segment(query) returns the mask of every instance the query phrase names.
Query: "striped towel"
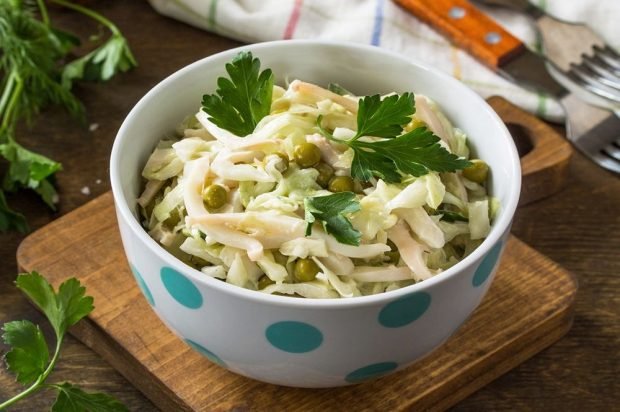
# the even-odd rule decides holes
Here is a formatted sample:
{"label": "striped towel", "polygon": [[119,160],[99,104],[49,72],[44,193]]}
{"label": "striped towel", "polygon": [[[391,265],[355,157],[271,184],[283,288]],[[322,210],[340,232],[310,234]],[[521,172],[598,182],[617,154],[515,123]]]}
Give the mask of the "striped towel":
{"label": "striped towel", "polygon": [[[557,102],[542,95],[525,90],[503,79],[477,62],[465,52],[452,46],[446,39],[389,0],[186,0],[149,0],[152,6],[161,13],[227,37],[246,42],[258,42],[281,39],[325,39],[366,43],[392,50],[453,75],[485,97],[492,95],[500,95],[529,111],[551,120],[561,120],[564,114]],[[569,21],[583,21],[596,28],[599,33],[611,45],[620,49],[620,0],[534,0],[538,6],[557,16]],[[534,30],[525,17],[512,13],[489,11],[502,25],[534,49],[539,48]]]}

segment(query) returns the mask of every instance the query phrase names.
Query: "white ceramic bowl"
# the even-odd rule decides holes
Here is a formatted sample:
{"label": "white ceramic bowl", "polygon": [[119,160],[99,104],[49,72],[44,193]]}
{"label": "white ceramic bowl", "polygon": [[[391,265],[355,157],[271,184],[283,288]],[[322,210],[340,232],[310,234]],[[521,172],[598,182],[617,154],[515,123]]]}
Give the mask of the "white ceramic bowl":
{"label": "white ceramic bowl", "polygon": [[[518,154],[508,131],[500,119],[481,97],[455,79],[402,56],[373,47],[351,44],[308,41],[278,41],[247,46],[213,55],[181,69],[158,84],[139,101],[122,124],[114,143],[111,159],[111,179],[119,225],[126,254],[139,286],[156,313],[176,334],[213,361],[234,372],[266,382],[299,387],[330,387],[355,383],[404,368],[438,347],[459,328],[481,301],[491,283],[508,234],[519,196],[521,175]],[[359,94],[414,91],[433,98],[453,123],[467,133],[474,153],[489,163],[492,173],[490,186],[492,195],[500,200],[502,206],[488,237],[479,248],[457,265],[426,281],[398,290],[372,296],[332,300],[303,299],[268,295],[234,286],[207,276],[184,264],[160,247],[142,228],[137,217],[136,199],[141,190],[141,169],[158,141],[177,126],[185,116],[198,111],[203,93],[214,91],[217,77],[225,75],[224,66],[241,50],[251,50],[265,68],[272,68],[278,84],[297,78],[323,85],[334,81]]]}

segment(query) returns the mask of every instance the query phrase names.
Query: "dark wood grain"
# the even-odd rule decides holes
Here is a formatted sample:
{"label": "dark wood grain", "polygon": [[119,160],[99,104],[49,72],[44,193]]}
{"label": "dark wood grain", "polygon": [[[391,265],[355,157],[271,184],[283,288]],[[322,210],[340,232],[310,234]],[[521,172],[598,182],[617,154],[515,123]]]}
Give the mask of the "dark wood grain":
{"label": "dark wood grain", "polygon": [[334,410],[444,410],[553,343],[566,333],[572,323],[576,281],[570,273],[512,236],[509,241],[494,282],[481,305],[459,331],[437,350],[413,366],[386,378],[356,386],[321,390],[287,388],[266,384],[231,373],[211,363],[195,352],[164,326],[143,298],[127,265],[116,225],[109,223],[115,219],[112,194],[108,192],[29,236],[19,247],[17,257],[20,267],[28,271],[38,267],[53,285],[57,286],[68,278],[67,268],[73,269],[95,300],[97,309],[70,332],[108,361],[160,408],[173,411],[291,410],[295,408],[311,411]]}
{"label": "dark wood grain", "polygon": [[[620,213],[620,179],[600,169],[577,153],[570,162],[568,169],[569,185],[556,195],[518,209],[512,231],[523,240],[576,275],[580,285],[576,301],[574,326],[562,340],[458,404],[455,411],[520,410],[605,411],[620,405],[620,356]],[[111,17],[128,36],[140,64],[136,71],[119,77],[105,85],[85,85],[79,87],[78,94],[85,102],[91,121],[99,123],[99,129],[92,133],[78,127],[63,114],[54,110],[45,112],[32,131],[20,130],[23,143],[63,162],[66,169],[58,175],[61,198],[60,211],[52,214],[31,193],[22,193],[9,199],[14,206],[25,211],[33,228],[40,227],[109,189],[107,176],[109,152],[114,135],[123,118],[135,102],[155,83],[182,66],[201,57],[239,45],[235,42],[156,15],[144,1],[107,0],[86,2]],[[152,404],[97,355],[70,337],[66,342],[58,369],[52,378],[80,383],[90,390],[104,390],[114,394],[133,410],[153,410]],[[15,251],[23,236],[15,234],[0,234],[0,322],[24,318],[43,323],[42,318],[11,285],[17,272]],[[52,14],[60,24],[86,36],[96,31],[94,26],[82,26],[72,13],[54,10]],[[50,393],[42,393],[17,407],[13,410],[46,410],[53,400]],[[0,371],[0,400],[18,392],[19,387],[7,373]],[[84,195],[79,190],[85,186],[90,186],[91,196]]]}

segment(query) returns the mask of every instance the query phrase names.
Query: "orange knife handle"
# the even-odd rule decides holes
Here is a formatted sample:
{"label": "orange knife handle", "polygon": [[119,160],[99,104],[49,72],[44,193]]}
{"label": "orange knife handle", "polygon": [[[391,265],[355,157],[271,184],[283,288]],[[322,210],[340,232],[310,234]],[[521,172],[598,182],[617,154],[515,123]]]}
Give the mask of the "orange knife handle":
{"label": "orange knife handle", "polygon": [[523,43],[504,29],[497,23],[466,0],[394,0],[399,4],[413,14],[447,36],[453,43],[465,49],[487,66],[496,69],[522,51],[525,47]]}

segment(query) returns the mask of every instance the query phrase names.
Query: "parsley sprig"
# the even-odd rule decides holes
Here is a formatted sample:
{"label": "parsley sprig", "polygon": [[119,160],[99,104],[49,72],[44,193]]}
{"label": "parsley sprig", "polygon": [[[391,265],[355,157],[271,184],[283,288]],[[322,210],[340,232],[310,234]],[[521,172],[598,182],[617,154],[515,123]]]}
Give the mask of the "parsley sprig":
{"label": "parsley sprig", "polygon": [[58,392],[57,398],[51,409],[53,412],[68,411],[127,411],[126,407],[113,397],[102,393],[88,393],[67,382],[47,384],[47,380],[59,358],[61,346],[68,328],[89,314],[93,309],[93,298],[85,295],[85,289],[76,278],[72,278],[61,284],[57,292],[52,287],[39,273],[33,272],[18,275],[16,284],[43,313],[49,321],[55,333],[56,341],[54,352],[50,360],[48,346],[40,327],[27,320],[12,321],[4,324],[2,339],[10,348],[4,357],[8,370],[14,374],[18,382],[29,387],[9,400],[0,403],[0,411],[42,389],[52,389]]}
{"label": "parsley sprig", "polygon": [[335,237],[340,243],[358,246],[360,243],[360,232],[353,228],[352,224],[345,215],[360,211],[360,206],[354,192],[341,192],[333,194],[324,196],[308,197],[304,199],[305,219],[307,223],[306,236],[309,236],[312,232],[313,223],[319,219],[325,231]]}
{"label": "parsley sprig", "polygon": [[231,79],[220,76],[217,80],[217,87],[216,94],[202,96],[202,110],[209,114],[209,118],[214,124],[239,136],[245,136],[253,132],[256,126],[261,119],[269,114],[271,105],[274,77],[270,68],[260,72],[260,62],[258,58],[254,58],[251,52],[239,52],[232,62],[226,64],[226,70]]}
{"label": "parsley sprig", "polygon": [[[0,231],[17,230],[24,232],[28,230],[24,216],[10,208],[5,197],[5,192],[13,192],[23,188],[31,189],[37,193],[53,211],[58,199],[53,183],[53,175],[62,168],[60,163],[27,149],[17,142],[15,130],[21,120],[31,123],[41,110],[51,105],[63,106],[74,118],[84,121],[84,108],[70,89],[76,80],[105,81],[117,73],[126,71],[137,65],[124,37],[116,25],[98,13],[81,5],[64,0],[0,0],[0,154],[8,163],[8,170],[3,177],[0,192]],[[55,27],[48,14],[46,3],[53,3],[75,11],[94,20],[108,29],[111,34],[110,38],[85,56],[72,60],[72,53],[81,42],[77,37]]]}
{"label": "parsley sprig", "polygon": [[[411,121],[411,117],[415,112],[415,101],[412,93],[405,93],[401,95],[390,95],[383,99],[378,95],[366,96],[360,100],[357,118],[357,133],[349,140],[338,140],[321,126],[322,116],[318,117],[317,124],[321,133],[330,140],[346,144],[354,150],[351,173],[353,177],[366,182],[375,176],[391,183],[400,182],[403,174],[421,176],[432,171],[441,172],[452,172],[469,166],[470,162],[451,153],[439,144],[440,139],[424,126],[403,134],[403,127]],[[384,138],[374,141],[360,140],[365,136]]]}

